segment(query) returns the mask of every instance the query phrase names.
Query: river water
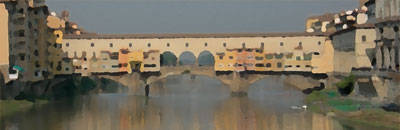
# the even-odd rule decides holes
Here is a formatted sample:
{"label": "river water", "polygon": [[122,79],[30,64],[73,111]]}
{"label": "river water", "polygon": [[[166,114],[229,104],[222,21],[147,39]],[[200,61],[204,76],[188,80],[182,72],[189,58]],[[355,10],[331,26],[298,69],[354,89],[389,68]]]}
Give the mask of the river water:
{"label": "river water", "polygon": [[197,76],[193,79],[190,75],[169,76],[164,85],[154,86],[150,89],[150,97],[139,96],[126,93],[98,94],[81,96],[70,100],[51,102],[45,105],[39,106],[23,112],[19,112],[7,117],[1,119],[4,128],[8,129],[31,130],[35,129],[40,130],[124,130],[128,129],[143,130],[163,129],[164,130],[198,130],[196,129],[239,130],[267,129],[276,130],[282,129],[303,130],[328,130],[348,128],[348,126],[344,126],[332,119],[327,117],[302,110],[290,110],[291,105],[301,106],[305,97],[299,90],[294,87],[284,84],[280,77],[271,77],[260,80],[249,87],[248,96],[236,97],[230,96],[229,88],[217,80],[201,76]]}

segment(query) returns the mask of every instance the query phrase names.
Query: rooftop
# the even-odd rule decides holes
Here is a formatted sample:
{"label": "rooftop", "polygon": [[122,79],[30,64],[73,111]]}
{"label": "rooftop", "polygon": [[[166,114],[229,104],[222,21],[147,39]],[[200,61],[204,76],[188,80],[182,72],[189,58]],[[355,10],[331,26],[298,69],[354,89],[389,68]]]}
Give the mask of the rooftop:
{"label": "rooftop", "polygon": [[65,34],[64,39],[141,39],[156,38],[160,39],[167,38],[220,38],[241,37],[286,37],[307,36],[327,36],[330,34],[324,33],[317,33],[295,32],[288,32],[286,33],[181,33],[175,34],[171,33],[159,34],[92,34],[70,35],[66,35]]}

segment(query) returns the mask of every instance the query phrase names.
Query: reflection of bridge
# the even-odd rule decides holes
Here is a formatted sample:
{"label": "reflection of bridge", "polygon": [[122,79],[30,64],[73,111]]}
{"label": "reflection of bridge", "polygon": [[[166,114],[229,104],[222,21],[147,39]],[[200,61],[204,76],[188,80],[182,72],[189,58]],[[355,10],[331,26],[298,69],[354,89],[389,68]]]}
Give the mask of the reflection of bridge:
{"label": "reflection of bridge", "polygon": [[249,85],[262,78],[266,76],[264,75],[253,75],[252,74],[250,78],[241,78],[239,73],[233,72],[232,74],[226,75],[217,75],[212,66],[177,66],[173,67],[162,67],[159,76],[151,76],[147,79],[147,83],[150,84],[154,82],[158,81],[172,75],[180,75],[186,73],[196,75],[201,75],[213,78],[220,80],[223,84],[225,84],[229,86],[232,92],[247,92],[247,88]]}

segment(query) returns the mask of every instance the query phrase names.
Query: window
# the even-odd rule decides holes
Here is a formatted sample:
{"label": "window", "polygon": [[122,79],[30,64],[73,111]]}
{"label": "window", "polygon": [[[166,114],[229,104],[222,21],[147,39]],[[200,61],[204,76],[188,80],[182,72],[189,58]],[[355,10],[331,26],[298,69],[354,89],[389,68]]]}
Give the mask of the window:
{"label": "window", "polygon": [[263,60],[263,57],[259,56],[256,56],[255,59],[258,60]]}
{"label": "window", "polygon": [[223,58],[222,54],[221,56],[220,54],[219,59],[222,60]]}
{"label": "window", "polygon": [[307,60],[308,60],[308,61],[312,59],[312,57],[311,53],[307,54],[304,54],[304,58],[302,59]]}
{"label": "window", "polygon": [[132,43],[129,43],[129,47],[132,47]]}
{"label": "window", "polygon": [[226,47],[226,43],[223,43],[223,47]]}
{"label": "window", "polygon": [[299,46],[302,46],[302,42],[299,42]]}
{"label": "window", "polygon": [[275,58],[278,59],[282,59],[284,55],[285,54],[281,53],[279,54],[275,54]]}
{"label": "window", "polygon": [[312,54],[316,55],[320,55],[320,53],[319,52],[315,52]]}
{"label": "window", "polygon": [[366,42],[366,35],[362,35],[362,42]]}
{"label": "window", "polygon": [[284,46],[284,43],[282,42],[280,42],[280,46]]}
{"label": "window", "polygon": [[207,47],[208,45],[208,43],[204,43],[204,46]]}
{"label": "window", "polygon": [[148,43],[147,46],[150,47],[151,47],[151,43]]}
{"label": "window", "polygon": [[272,67],[273,66],[269,63],[267,63],[266,66],[268,68]]}
{"label": "window", "polygon": [[23,53],[19,53],[18,56],[19,56],[21,61],[24,61],[25,59],[25,54]]}
{"label": "window", "polygon": [[318,41],[318,45],[321,45],[321,41]]}
{"label": "window", "polygon": [[119,68],[119,65],[112,65],[111,68]]}
{"label": "window", "polygon": [[250,63],[249,63],[247,64],[246,65],[246,66],[251,67],[254,65]]}
{"label": "window", "polygon": [[296,60],[299,61],[301,60],[301,57],[300,56],[296,56]]}
{"label": "window", "polygon": [[263,64],[257,64],[254,66],[259,67],[265,67],[265,65]]}
{"label": "window", "polygon": [[266,57],[266,59],[272,59],[273,58],[273,54],[267,54]]}
{"label": "window", "polygon": [[185,47],[189,47],[189,43],[185,43]]}
{"label": "window", "polygon": [[396,26],[392,29],[396,32],[398,32],[399,28],[400,27]]}
{"label": "window", "polygon": [[69,68],[65,68],[66,71],[69,71]]}
{"label": "window", "polygon": [[246,46],[246,44],[244,43],[242,43],[242,47],[245,48]]}
{"label": "window", "polygon": [[293,66],[291,65],[286,65],[285,68],[291,68]]}
{"label": "window", "polygon": [[69,43],[66,43],[66,47],[69,47]]}
{"label": "window", "polygon": [[233,56],[229,56],[229,59],[233,59]]}
{"label": "window", "polygon": [[90,46],[93,47],[94,47],[94,43],[91,43]]}
{"label": "window", "polygon": [[170,43],[167,43],[167,47],[170,47]]}
{"label": "window", "polygon": [[40,67],[39,61],[35,61],[35,67],[38,68]]}
{"label": "window", "polygon": [[261,42],[261,47],[265,46],[264,45],[264,42]]}
{"label": "window", "polygon": [[39,54],[38,50],[35,50],[34,53],[35,56],[39,56]]}
{"label": "window", "polygon": [[282,67],[282,63],[280,62],[278,62],[277,65],[278,68],[281,68]]}
{"label": "window", "polygon": [[86,56],[84,59],[83,57],[84,61],[88,61],[87,60]]}
{"label": "window", "polygon": [[156,67],[156,64],[144,64],[144,67]]}
{"label": "window", "polygon": [[310,65],[306,65],[307,68],[311,68],[311,66]]}
{"label": "window", "polygon": [[113,47],[113,43],[110,43],[109,46],[112,47]]}
{"label": "window", "polygon": [[302,67],[300,65],[296,65],[297,69],[298,68]]}

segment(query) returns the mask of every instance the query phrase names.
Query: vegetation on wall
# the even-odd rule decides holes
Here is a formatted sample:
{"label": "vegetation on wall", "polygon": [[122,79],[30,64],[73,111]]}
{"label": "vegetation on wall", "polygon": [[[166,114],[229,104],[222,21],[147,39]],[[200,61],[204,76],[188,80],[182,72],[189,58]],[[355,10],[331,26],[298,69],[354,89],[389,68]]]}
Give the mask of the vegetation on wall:
{"label": "vegetation on wall", "polygon": [[339,92],[342,96],[348,96],[354,89],[355,80],[355,76],[352,74],[351,74],[347,77],[346,77],[341,81],[335,84],[336,85]]}

